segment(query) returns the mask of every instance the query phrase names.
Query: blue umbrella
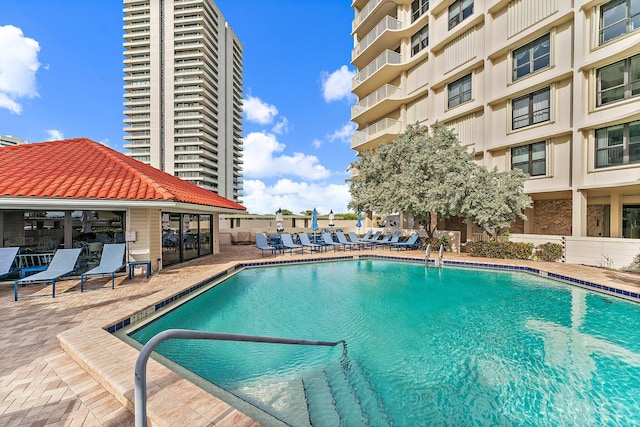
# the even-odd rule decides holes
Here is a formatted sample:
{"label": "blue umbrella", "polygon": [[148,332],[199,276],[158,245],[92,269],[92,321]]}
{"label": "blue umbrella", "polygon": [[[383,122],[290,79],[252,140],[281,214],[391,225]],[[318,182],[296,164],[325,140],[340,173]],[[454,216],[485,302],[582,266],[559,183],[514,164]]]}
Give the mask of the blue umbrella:
{"label": "blue umbrella", "polygon": [[312,214],[311,224],[311,228],[313,231],[317,231],[319,229],[317,219],[317,212],[315,208],[314,207]]}
{"label": "blue umbrella", "polygon": [[357,228],[361,228],[362,227],[361,218],[361,214],[362,213],[358,212],[356,226]]}

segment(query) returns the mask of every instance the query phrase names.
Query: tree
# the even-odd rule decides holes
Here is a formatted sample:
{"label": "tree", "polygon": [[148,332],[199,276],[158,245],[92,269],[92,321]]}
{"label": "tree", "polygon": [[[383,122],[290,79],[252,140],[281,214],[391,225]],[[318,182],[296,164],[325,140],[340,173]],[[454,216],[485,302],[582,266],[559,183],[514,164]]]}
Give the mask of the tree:
{"label": "tree", "polygon": [[[375,151],[364,152],[359,159],[351,164],[351,168],[358,171],[348,180],[352,199],[348,206],[356,211],[370,211],[382,213],[404,212],[422,224],[431,237],[430,216],[433,211],[442,217],[459,216],[472,221],[482,221],[481,226],[487,230],[494,230],[503,225],[509,215],[513,214],[511,221],[530,203],[530,199],[522,192],[523,174],[491,172],[475,163],[473,154],[460,144],[453,131],[437,122],[430,135],[426,127],[411,125],[392,143],[382,145]],[[499,209],[501,213],[499,223],[490,222],[499,216],[492,217],[484,213],[501,203],[508,205]],[[488,196],[495,198],[490,204],[487,200]],[[509,191],[516,194],[502,194]]]}

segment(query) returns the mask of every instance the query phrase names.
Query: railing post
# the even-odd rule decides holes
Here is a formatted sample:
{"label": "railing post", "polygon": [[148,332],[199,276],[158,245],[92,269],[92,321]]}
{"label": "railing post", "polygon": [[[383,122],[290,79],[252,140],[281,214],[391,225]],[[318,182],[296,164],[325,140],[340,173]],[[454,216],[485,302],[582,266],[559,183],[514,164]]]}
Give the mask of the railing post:
{"label": "railing post", "polygon": [[299,345],[332,346],[343,343],[344,348],[343,352],[346,353],[346,342],[342,340],[334,342],[305,340],[273,337],[231,334],[204,331],[177,329],[169,329],[157,334],[146,343],[141,350],[135,364],[134,373],[134,400],[135,422],[136,427],[147,427],[147,411],[146,368],[148,359],[155,348],[162,342],[169,339],[195,339],[214,340],[269,343]]}

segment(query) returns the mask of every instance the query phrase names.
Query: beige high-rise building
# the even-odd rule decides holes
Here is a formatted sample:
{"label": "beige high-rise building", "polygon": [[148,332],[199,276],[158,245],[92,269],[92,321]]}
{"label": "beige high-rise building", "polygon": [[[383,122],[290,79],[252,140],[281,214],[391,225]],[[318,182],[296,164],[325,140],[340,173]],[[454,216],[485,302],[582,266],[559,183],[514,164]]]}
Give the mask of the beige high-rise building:
{"label": "beige high-rise building", "polygon": [[129,156],[238,202],[242,188],[242,121],[243,49],[239,40],[212,0],[124,0],[124,42],[125,136]]}
{"label": "beige high-rise building", "polygon": [[453,128],[462,142],[474,150],[479,163],[502,170],[517,168],[530,174],[524,188],[535,202],[526,212],[528,220],[514,224],[511,232],[520,233],[575,236],[640,237],[640,0],[352,0],[354,12],[352,64],[358,69],[351,89],[358,99],[352,110],[352,120],[358,127],[352,141],[352,149],[361,152],[391,141],[410,124],[433,125],[437,120]]}

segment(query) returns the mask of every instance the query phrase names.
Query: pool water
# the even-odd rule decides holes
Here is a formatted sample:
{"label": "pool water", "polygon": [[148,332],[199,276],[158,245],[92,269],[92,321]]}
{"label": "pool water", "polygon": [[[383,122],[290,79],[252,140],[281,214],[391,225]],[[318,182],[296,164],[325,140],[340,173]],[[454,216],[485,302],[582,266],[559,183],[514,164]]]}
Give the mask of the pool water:
{"label": "pool water", "polygon": [[291,425],[394,425],[399,426],[436,425],[631,425],[640,423],[640,306],[526,273],[449,268],[439,269],[411,263],[376,260],[360,260],[246,269],[130,335],[143,344],[163,329],[178,328],[329,341],[346,340],[348,350],[345,358],[341,347],[309,347],[251,343],[172,340],[160,344],[157,352]]}

